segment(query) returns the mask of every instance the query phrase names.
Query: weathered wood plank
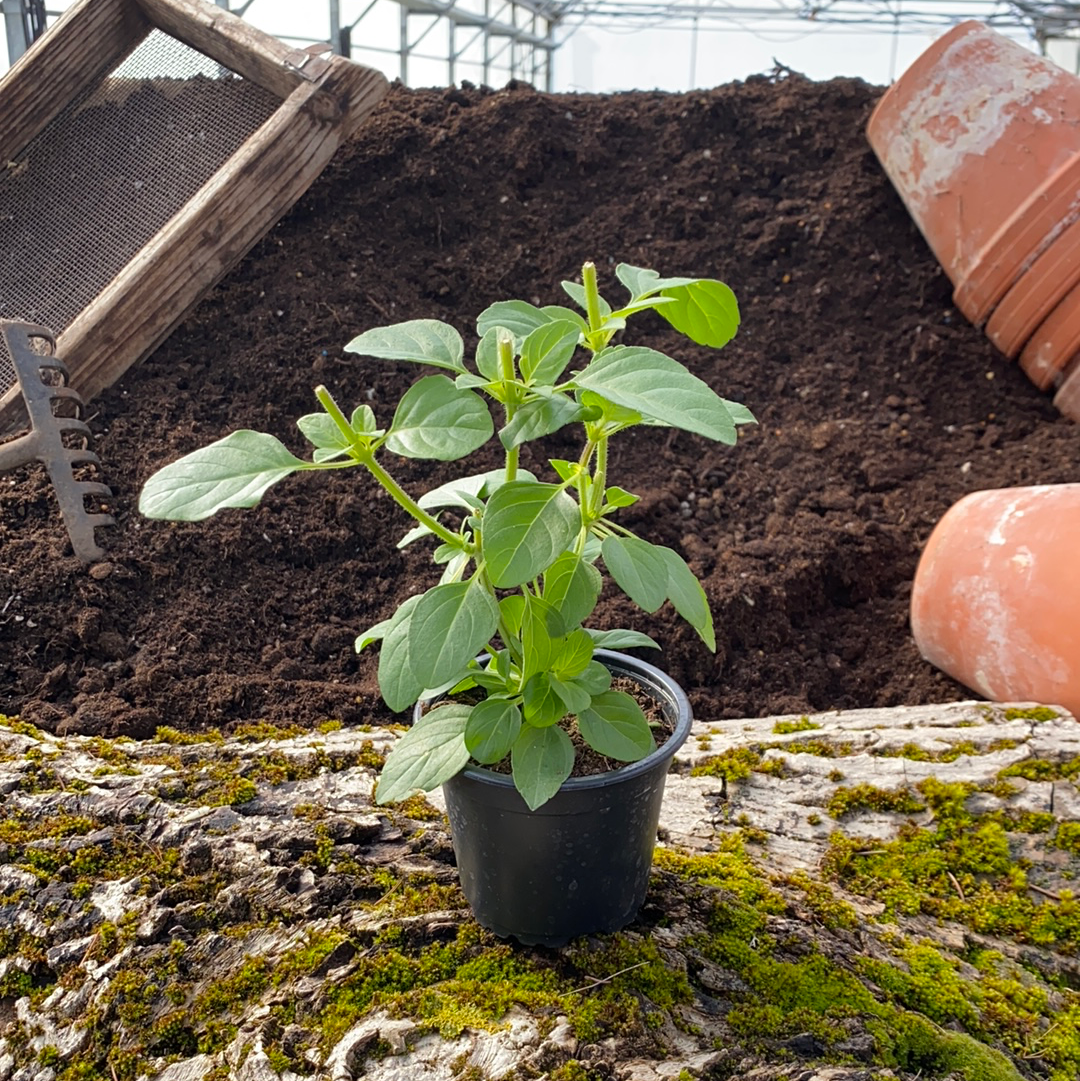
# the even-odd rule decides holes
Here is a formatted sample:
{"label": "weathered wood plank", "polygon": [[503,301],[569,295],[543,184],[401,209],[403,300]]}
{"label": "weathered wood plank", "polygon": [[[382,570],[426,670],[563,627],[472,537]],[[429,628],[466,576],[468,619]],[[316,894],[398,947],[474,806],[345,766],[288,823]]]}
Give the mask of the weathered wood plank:
{"label": "weathered wood plank", "polygon": [[0,169],[10,161],[17,165],[18,154],[82,90],[92,85],[113,67],[145,37],[152,27],[134,0],[79,0],[12,67],[0,82]]}
{"label": "weathered wood plank", "polygon": [[[494,983],[519,977],[502,973],[510,952],[477,934],[459,893],[445,823],[424,804],[373,807],[374,767],[398,736],[382,727],[230,739],[126,742],[49,735],[24,725],[0,722],[0,784],[6,829],[0,887],[16,937],[3,964],[22,1041],[0,1033],[0,1077],[32,1075],[45,1048],[97,1065],[116,1046],[144,1046],[160,1020],[177,1018],[177,1001],[144,972],[179,954],[191,1036],[175,1056],[142,1059],[143,1077],[172,1081],[218,1072],[253,1078],[276,1076],[286,1046],[307,1072],[332,1081],[509,1076],[522,1063],[530,1076],[553,1075],[565,1065],[619,1081],[675,1081],[684,1075],[767,1081],[866,1081],[871,1075],[906,1081],[945,1075],[1011,1080],[1075,1074],[1075,1056],[1041,1037],[1054,1030],[1074,1041],[1078,1028],[1070,990],[1080,980],[1070,890],[1080,862],[1072,834],[1055,831],[1079,819],[1073,768],[1080,745],[1080,726],[1068,713],[970,702],[939,706],[698,723],[669,778],[661,825],[666,845],[689,848],[702,873],[659,858],[644,911],[625,932],[577,942],[567,950],[512,950],[513,971],[557,992],[556,1006],[519,995],[496,1026],[452,1011],[472,993],[441,974],[431,955],[465,940]],[[802,832],[811,813],[825,834],[889,839],[926,818],[860,812],[826,823],[828,797],[842,785],[890,787],[897,777],[979,782],[1005,763],[1037,757],[1068,766],[1047,825],[1015,834],[1018,880],[1062,918],[1055,935],[1037,937],[1031,927],[983,929],[985,910],[969,922],[888,909],[874,894],[850,895],[831,876],[815,882],[814,836]],[[407,985],[464,1019],[440,1036],[415,997],[363,1005],[328,1034],[319,1027],[338,991],[400,971],[418,978]],[[583,1034],[573,1017],[588,995],[618,988],[637,1010],[600,1041]],[[243,973],[251,990],[230,1003],[231,1040],[193,1052],[208,1019],[193,1007]],[[787,775],[751,773],[727,784],[689,771],[728,749],[788,760]],[[969,794],[967,807],[993,825],[996,799],[1008,814],[1040,805],[1051,785],[1008,778],[1017,790]],[[104,853],[122,841],[133,851],[106,872],[87,859],[77,906],[66,900],[73,883],[59,875],[43,890],[43,852],[70,873],[76,852]],[[100,1025],[102,1002],[122,977],[140,989],[142,1012],[118,1013],[112,1026]],[[33,997],[29,973],[64,972],[47,998]],[[267,1020],[284,1001],[296,1012],[288,1042]],[[1025,1035],[1022,1043],[1000,1040],[1001,1016]],[[103,920],[123,934],[108,953]],[[905,1052],[912,1031],[926,1050],[913,1059]]]}
{"label": "weathered wood plank", "polygon": [[[171,332],[184,316],[314,182],[342,141],[343,129],[326,115],[327,94],[312,84],[303,84],[199,193],[128,265],[86,310],[57,339],[57,353],[72,365],[72,386],[88,400],[116,381],[129,366],[148,356]],[[356,84],[351,120],[354,124],[371,110],[384,94],[387,81],[377,72],[352,65],[348,81]]]}

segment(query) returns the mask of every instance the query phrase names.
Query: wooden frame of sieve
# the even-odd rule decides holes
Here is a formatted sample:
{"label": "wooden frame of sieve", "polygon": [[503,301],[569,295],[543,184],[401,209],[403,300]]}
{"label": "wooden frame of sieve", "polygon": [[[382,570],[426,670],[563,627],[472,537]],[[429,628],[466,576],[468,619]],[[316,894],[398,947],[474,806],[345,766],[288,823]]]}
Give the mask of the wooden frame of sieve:
{"label": "wooden frame of sieve", "polygon": [[[79,0],[0,80],[0,161],[13,160],[78,94],[108,73],[154,29],[159,29],[281,99],[279,107],[65,328],[58,328],[56,350],[68,363],[73,387],[86,401],[114,383],[129,367],[150,355],[193,308],[310,187],[334,154],[385,94],[388,85],[381,73],[337,57],[294,49],[255,29],[227,11],[203,0]],[[0,397],[0,420],[16,403],[17,385]]]}

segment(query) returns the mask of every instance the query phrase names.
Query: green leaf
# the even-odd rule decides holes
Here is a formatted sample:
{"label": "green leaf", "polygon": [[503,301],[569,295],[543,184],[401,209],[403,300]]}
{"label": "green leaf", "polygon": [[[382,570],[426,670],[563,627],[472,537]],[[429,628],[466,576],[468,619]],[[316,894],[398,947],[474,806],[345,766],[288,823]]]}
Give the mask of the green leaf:
{"label": "green leaf", "polygon": [[520,366],[522,376],[525,381],[548,385],[556,383],[570,361],[579,343],[581,332],[579,325],[567,320],[557,320],[538,327],[529,333],[522,344]]}
{"label": "green leaf", "polygon": [[562,459],[549,459],[549,463],[562,481],[571,481],[580,474],[581,470],[580,464],[576,462],[572,462]]}
{"label": "green leaf", "polygon": [[[562,281],[561,285],[563,289],[582,310],[588,312],[585,289],[581,284],[571,281]],[[605,319],[611,315],[611,307],[603,297],[598,297],[601,318]]]}
{"label": "green leaf", "polygon": [[500,613],[509,633],[516,637],[520,636],[525,610],[525,597],[521,594],[512,594],[503,598],[499,602]]}
{"label": "green leaf", "polygon": [[354,431],[360,434],[375,435],[383,434],[377,428],[377,422],[373,410],[367,404],[361,404],[355,408],[350,419],[350,425]]}
{"label": "green leaf", "polygon": [[634,602],[645,611],[651,613],[657,611],[667,598],[669,572],[666,560],[659,548],[638,538],[623,538],[611,536],[603,540],[602,553],[605,564],[615,581]]}
{"label": "green leaf", "polygon": [[512,420],[498,434],[505,449],[510,450],[521,444],[550,434],[581,417],[583,413],[583,407],[564,394],[555,394],[548,398],[538,398],[527,402],[517,409]]}
{"label": "green leaf", "polygon": [[468,763],[469,753],[465,741],[465,730],[472,707],[458,702],[434,708],[402,735],[388,756],[377,784],[375,798],[379,805],[403,800],[417,791],[431,791],[459,772]]}
{"label": "green leaf", "polygon": [[575,376],[575,382],[581,388],[594,391],[618,405],[634,411],[657,423],[693,432],[724,443],[735,443],[736,428],[722,398],[678,362],[654,350],[642,347],[619,346],[601,351],[585,371]]}
{"label": "green leaf", "polygon": [[598,630],[586,628],[596,648],[602,648],[612,650],[619,650],[633,648],[647,648],[660,649],[659,645],[650,637],[641,632],[625,629]]}
{"label": "green leaf", "polygon": [[552,321],[568,321],[573,323],[583,335],[588,332],[588,325],[586,319],[582,315],[570,308],[557,305],[545,305],[540,310]]}
{"label": "green leaf", "polygon": [[313,467],[292,454],[281,442],[271,435],[248,430],[239,430],[166,466],[151,476],[142,489],[139,500],[139,511],[147,518],[197,522],[225,508],[245,508],[255,506],[269,487],[295,471]]}
{"label": "green leaf", "polygon": [[564,681],[551,674],[549,681],[552,689],[556,695],[563,703],[568,713],[577,714],[588,708],[592,700],[592,696],[573,681]]}
{"label": "green leaf", "polygon": [[387,449],[404,457],[445,461],[461,458],[484,444],[494,432],[491,416],[483,399],[471,391],[458,389],[446,376],[432,375],[421,379],[409,388],[399,403],[386,443]]}
{"label": "green leaf", "polygon": [[500,325],[491,325],[482,335],[478,344],[475,359],[477,369],[482,376],[491,382],[500,381],[501,375],[498,353],[498,341],[500,331],[505,329],[508,333],[512,333],[509,328],[505,328]]}
{"label": "green leaf", "polygon": [[595,608],[602,586],[602,577],[598,570],[575,553],[567,551],[561,554],[544,573],[542,595],[544,600],[558,612],[561,618],[561,633],[565,634],[585,621]]}
{"label": "green leaf", "polygon": [[719,348],[734,337],[740,324],[739,308],[733,292],[725,283],[704,279],[662,290],[662,295],[674,299],[675,303],[665,305],[657,309],[658,313],[676,329],[699,344]]}
{"label": "green leaf", "polygon": [[679,614],[691,624],[711,651],[715,652],[716,646],[712,615],[705,592],[696,577],[681,557],[670,548],[658,547],[668,567],[668,596]]}
{"label": "green leaf", "polygon": [[556,724],[566,713],[565,706],[552,687],[549,675],[545,672],[538,672],[529,678],[524,685],[522,699],[525,720],[533,727],[547,727]]}
{"label": "green leaf", "polygon": [[354,641],[354,649],[357,654],[369,645],[383,638],[391,626],[393,621],[391,618],[379,622],[357,636]]}
{"label": "green leaf", "polygon": [[417,540],[429,535],[433,535],[433,531],[427,526],[422,524],[418,524],[408,531],[397,543],[396,548],[403,549]]}
{"label": "green leaf", "polygon": [[577,714],[579,730],[587,743],[600,754],[618,761],[630,762],[639,760],[655,749],[655,743],[644,714],[634,698],[624,692],[610,690],[593,697],[591,707]]}
{"label": "green leaf", "polygon": [[414,595],[405,600],[390,619],[389,626],[384,633],[378,668],[378,685],[383,698],[389,708],[396,712],[406,709],[414,703],[425,689],[425,682],[414,675],[410,661],[410,626],[412,615],[423,595]]}
{"label": "green leaf", "polygon": [[584,629],[579,628],[564,639],[551,665],[551,670],[558,678],[577,682],[577,678],[583,673],[592,661],[594,647],[591,637]]}
{"label": "green leaf", "polygon": [[749,409],[744,405],[725,399],[725,405],[733,421],[737,426],[752,423],[757,423],[756,419]]}
{"label": "green leaf", "polygon": [[470,582],[455,582],[434,587],[423,594],[412,615],[409,640],[409,659],[414,676],[422,682],[425,688],[439,685],[463,668],[488,644],[496,629],[498,616],[497,602],[477,577]]}
{"label": "green leaf", "polygon": [[420,363],[464,373],[466,369],[463,364],[464,346],[460,334],[452,327],[438,320],[420,319],[369,330],[350,341],[344,348],[349,352],[378,358]]}
{"label": "green leaf", "polygon": [[488,698],[473,707],[465,732],[465,743],[473,759],[482,764],[491,764],[501,761],[508,754],[519,735],[522,723],[521,710],[506,699]]}
{"label": "green leaf", "polygon": [[314,413],[302,416],[296,422],[299,429],[311,445],[318,449],[332,450],[336,453],[348,450],[351,445],[332,418],[327,413]]}
{"label": "green leaf", "polygon": [[629,506],[637,502],[640,497],[617,486],[612,486],[605,489],[604,501],[606,507],[617,508]]}
{"label": "green leaf", "polygon": [[569,737],[560,727],[535,728],[525,725],[511,751],[513,781],[531,811],[536,810],[554,795],[569,776],[574,764],[574,749]]}
{"label": "green leaf", "polygon": [[521,300],[511,300],[493,303],[479,315],[477,322],[477,333],[483,339],[492,328],[503,327],[509,330],[518,338],[524,338],[535,329],[552,321],[551,317],[538,307]]}
{"label": "green leaf", "polygon": [[489,382],[486,378],[470,373],[466,373],[457,376],[453,381],[455,386],[459,389],[474,389],[488,386]]}
{"label": "green leaf", "polygon": [[461,552],[456,555],[447,563],[441,576],[439,584],[446,584],[459,581],[462,577],[467,566],[471,558],[468,553]]}
{"label": "green leaf", "polygon": [[[561,626],[558,615],[551,606],[527,592],[521,627],[523,677],[527,679],[535,673],[549,670],[560,644],[557,639]],[[555,634],[552,633],[552,624],[555,624]]]}
{"label": "green leaf", "polygon": [[662,278],[656,271],[623,263],[616,266],[616,277],[627,289],[633,300],[644,298],[662,289],[688,285],[698,280],[685,277]]}
{"label": "green leaf", "polygon": [[625,323],[625,318],[638,311],[658,308],[663,305],[674,302],[673,298],[658,296],[653,296],[632,301],[613,312],[613,319],[622,319]]}
{"label": "green leaf", "polygon": [[588,408],[601,410],[599,419],[607,426],[618,425],[620,429],[631,427],[642,423],[643,419],[640,412],[617,405],[597,393],[587,390],[580,390],[577,395],[582,404]]}
{"label": "green leaf", "polygon": [[574,682],[585,689],[592,695],[600,695],[611,687],[612,677],[609,669],[599,661],[592,660],[586,666],[583,672],[575,678]]}
{"label": "green leaf", "polygon": [[[479,497],[490,494],[505,482],[505,469],[498,469],[452,480],[422,495],[417,501],[420,507],[428,510],[443,507],[459,507],[471,510],[479,506]],[[519,468],[517,474],[518,478],[532,480],[535,476],[528,471]]]}
{"label": "green leaf", "polygon": [[570,548],[580,529],[579,507],[559,486],[535,482],[511,481],[497,489],[489,499],[483,522],[483,552],[493,584],[499,588],[511,588],[541,575],[563,551]]}

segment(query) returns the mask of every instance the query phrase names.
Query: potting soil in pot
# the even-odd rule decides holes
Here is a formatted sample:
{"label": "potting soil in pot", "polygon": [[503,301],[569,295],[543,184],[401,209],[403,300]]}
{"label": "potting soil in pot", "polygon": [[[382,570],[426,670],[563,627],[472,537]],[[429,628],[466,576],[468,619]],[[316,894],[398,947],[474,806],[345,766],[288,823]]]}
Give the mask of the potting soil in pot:
{"label": "potting soil in pot", "polygon": [[[880,90],[850,79],[818,84],[780,73],[689,95],[545,96],[529,89],[412,91],[397,87],[296,208],[149,361],[89,407],[118,526],[98,533],[110,559],[87,569],[70,554],[44,471],[30,467],[0,478],[0,711],[59,731],[146,736],[161,724],[187,729],[245,721],[383,723],[392,718],[375,693],[376,651],[354,655],[353,636],[435,581],[424,547],[394,548],[408,523],[358,472],[296,477],[272,490],[259,508],[182,526],[142,521],[133,510],[141,483],[159,466],[240,426],[272,431],[306,454],[293,419],[315,408],[311,387],[322,381],[348,406],[368,401],[383,422],[419,368],[344,354],[341,347],[362,329],[412,318],[439,317],[468,331],[489,302],[513,297],[558,304],[559,284],[591,257],[601,266],[601,292],[621,300],[614,261],[725,280],[741,300],[743,329],[720,353],[684,345],[657,316],[646,315],[650,346],[675,352],[724,396],[746,403],[761,420],[731,449],[663,429],[638,430],[613,445],[612,479],[642,496],[620,520],[652,541],[679,548],[703,579],[717,620],[718,653],[713,657],[668,607],[647,618],[612,591],[597,610],[597,625],[634,625],[665,646],[657,660],[685,687],[699,719],[924,702],[970,696],[919,658],[906,626],[910,579],[927,532],[955,499],[976,488],[1075,480],[1080,431],[950,307],[950,287],[866,145],[862,129]],[[415,494],[462,472],[455,464],[389,461],[392,470]]]}

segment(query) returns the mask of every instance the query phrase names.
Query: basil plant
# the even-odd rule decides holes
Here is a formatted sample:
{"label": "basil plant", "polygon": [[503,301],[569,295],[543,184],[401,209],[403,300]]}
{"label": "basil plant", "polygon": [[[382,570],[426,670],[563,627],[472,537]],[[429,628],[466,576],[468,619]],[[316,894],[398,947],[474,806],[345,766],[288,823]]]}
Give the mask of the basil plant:
{"label": "basil plant", "polygon": [[[418,379],[404,394],[386,428],[365,403],[346,415],[324,386],[314,391],[322,410],[299,418],[298,428],[314,448],[311,460],[300,459],[271,435],[242,429],[161,469],[144,485],[138,509],[149,518],[196,521],[225,508],[254,506],[270,486],[295,472],[363,467],[415,523],[398,544],[431,543],[441,581],[356,638],[357,651],[381,641],[377,683],[389,709],[403,711],[422,699],[440,699],[404,734],[388,757],[375,793],[380,804],[439,786],[471,761],[493,765],[509,757],[514,783],[531,810],[548,801],[572,771],[575,755],[569,725],[599,754],[621,762],[637,761],[655,748],[650,726],[633,696],[611,688],[610,674],[593,650],[656,645],[639,631],[584,628],[600,596],[604,569],[633,602],[651,614],[669,600],[711,650],[716,650],[712,619],[704,591],[682,558],[670,548],[652,544],[618,523],[617,512],[638,499],[608,477],[609,440],[635,425],[671,426],[729,445],[736,441],[737,427],[755,420],[745,407],[722,398],[678,361],[649,347],[611,343],[635,313],[652,309],[697,344],[720,348],[736,333],[740,318],[734,294],[719,280],[674,277],[621,263],[615,271],[629,298],[616,307],[599,296],[595,266],[585,263],[581,283],[561,283],[577,309],[512,300],[495,303],[479,315],[473,366],[466,365],[460,333],[441,321],[420,319],[366,331],[344,347],[355,354],[441,369]],[[496,434],[489,402],[494,402],[505,459],[501,469],[461,477],[414,498],[389,473],[386,458],[462,460]],[[576,460],[550,459],[551,474],[541,479],[518,465],[521,446],[572,424],[581,426],[581,450]]]}

